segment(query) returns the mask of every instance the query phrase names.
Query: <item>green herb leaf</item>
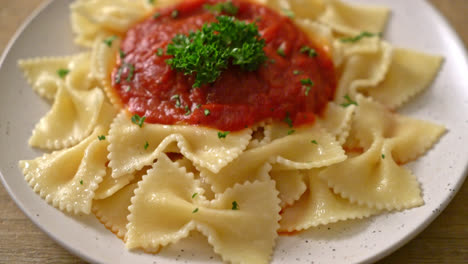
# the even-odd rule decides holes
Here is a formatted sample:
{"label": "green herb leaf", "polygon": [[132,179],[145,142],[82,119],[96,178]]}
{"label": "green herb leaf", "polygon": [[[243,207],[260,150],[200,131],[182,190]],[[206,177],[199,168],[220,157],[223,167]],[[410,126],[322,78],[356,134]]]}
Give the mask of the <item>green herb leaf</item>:
{"label": "green herb leaf", "polygon": [[185,112],[186,110],[185,115],[186,116],[187,116],[191,114],[191,110],[190,110],[189,106],[185,106]]}
{"label": "green herb leaf", "polygon": [[383,154],[381,155],[382,159],[385,159],[385,155]]}
{"label": "green herb leaf", "polygon": [[204,115],[207,116],[211,114],[209,113],[211,113],[209,109],[204,109]]}
{"label": "green herb leaf", "polygon": [[290,119],[290,115],[288,111],[286,114],[285,120],[284,118],[284,122],[288,124],[289,127],[293,127],[293,122],[291,118]]}
{"label": "green herb leaf", "polygon": [[284,49],[285,48],[278,48],[277,53],[279,55],[283,57],[287,56],[286,55]]}
{"label": "green herb leaf", "polygon": [[178,10],[173,10],[175,11],[172,11],[171,16],[173,19],[174,17],[174,19],[178,17],[179,13],[179,11]]}
{"label": "green herb leaf", "polygon": [[129,74],[128,72],[127,79],[125,80],[130,81],[133,79],[135,69],[134,65],[130,64],[127,64],[128,70],[129,68]]}
{"label": "green herb leaf", "polygon": [[206,4],[204,5],[204,9],[216,14],[219,14],[223,12],[225,13],[233,16],[237,14],[238,10],[238,6],[237,8],[231,1],[230,1],[223,3],[219,3],[212,5]]}
{"label": "green herb leaf", "polygon": [[232,210],[239,210],[239,207],[237,202],[235,201],[233,201],[232,204]]}
{"label": "green herb leaf", "polygon": [[148,3],[153,5],[155,2],[155,0],[148,0]]}
{"label": "green herb leaf", "polygon": [[300,52],[306,54],[310,57],[314,57],[318,56],[318,54],[315,49],[311,48],[307,46],[303,46],[302,48],[301,46]]}
{"label": "green herb leaf", "polygon": [[126,79],[127,81],[131,81],[133,79],[135,68],[132,64],[126,63],[124,62],[119,68],[119,69],[116,75],[115,81],[117,84],[121,83],[123,71],[127,68],[128,70],[128,74]]}
{"label": "green herb leaf", "polygon": [[345,95],[344,97],[346,101],[345,103],[340,104],[342,107],[346,107],[344,108],[351,106],[349,105],[354,105],[358,106],[357,102],[352,100],[349,96],[350,95]]}
{"label": "green herb leaf", "polygon": [[195,193],[192,195],[192,199],[194,199],[198,194],[199,193]]}
{"label": "green herb leaf", "polygon": [[113,47],[112,46],[113,41],[118,37],[114,35],[115,36],[112,36],[102,41],[109,47]]}
{"label": "green herb leaf", "polygon": [[83,185],[83,180],[80,180],[80,184]]}
{"label": "green herb leaf", "polygon": [[121,59],[125,58],[126,54],[120,49],[119,50],[119,54]]}
{"label": "green herb leaf", "polygon": [[70,71],[71,70],[65,69],[59,69],[58,71],[57,69],[57,74],[58,74],[61,79],[62,77],[62,79],[66,77]]}
{"label": "green herb leaf", "polygon": [[193,213],[197,213],[199,210],[199,208],[195,208],[192,212]]}
{"label": "green herb leaf", "polygon": [[220,138],[226,138],[227,136],[230,132],[228,131],[224,132],[218,132],[218,138],[222,139]]}
{"label": "green herb leaf", "polygon": [[197,109],[201,108],[202,105],[201,104],[197,104],[196,107]]}
{"label": "green herb leaf", "polygon": [[147,142],[146,140],[144,147],[145,150],[147,150],[149,146],[148,140]]}
{"label": "green herb leaf", "polygon": [[365,31],[358,35],[353,37],[345,38],[341,38],[340,41],[344,43],[354,43],[359,41],[364,38],[369,37],[382,37],[382,33],[372,33]]}
{"label": "green herb leaf", "polygon": [[303,73],[303,72],[298,70],[294,70],[293,73],[295,75],[299,75]]}
{"label": "green herb leaf", "polygon": [[131,119],[132,123],[136,124],[137,125],[141,128],[143,125],[146,118],[145,116],[141,117],[137,114],[135,114]]}
{"label": "green herb leaf", "polygon": [[164,50],[162,48],[158,48],[156,54],[158,56],[163,56],[164,54]]}
{"label": "green herb leaf", "polygon": [[105,140],[107,138],[103,135],[99,135],[101,136],[98,136],[99,141]]}
{"label": "green herb leaf", "polygon": [[172,100],[176,100],[175,106],[178,108],[181,107],[180,97],[177,93],[176,95],[174,95],[169,99]]}
{"label": "green herb leaf", "polygon": [[305,92],[304,92],[306,96],[308,96],[311,89],[311,86],[305,86]]}
{"label": "green herb leaf", "polygon": [[242,69],[246,71],[254,71],[264,63],[266,56],[263,49],[265,45],[265,41],[261,39],[257,27],[255,23],[248,24],[242,21],[237,21],[234,17],[222,16],[217,17],[218,22],[204,25],[200,31],[190,33],[188,36],[184,35],[176,35],[168,46],[166,53],[174,57],[166,61],[173,69],[182,72],[186,75],[195,75],[194,88],[207,84],[215,82],[224,70],[226,70],[230,64],[237,65]]}
{"label": "green herb leaf", "polygon": [[314,85],[313,81],[309,78],[305,79],[301,79],[301,84],[305,85],[309,85],[313,86]]}
{"label": "green herb leaf", "polygon": [[157,12],[153,15],[153,19],[158,19],[161,15],[161,13],[160,12]]}
{"label": "green herb leaf", "polygon": [[295,133],[295,130],[290,130],[286,133],[289,135],[293,135],[291,134]]}
{"label": "green herb leaf", "polygon": [[293,11],[288,9],[283,8],[282,11],[284,14],[285,15],[292,19],[296,16],[295,15]]}
{"label": "green herb leaf", "polygon": [[311,143],[318,145],[318,142],[316,140],[312,140]]}

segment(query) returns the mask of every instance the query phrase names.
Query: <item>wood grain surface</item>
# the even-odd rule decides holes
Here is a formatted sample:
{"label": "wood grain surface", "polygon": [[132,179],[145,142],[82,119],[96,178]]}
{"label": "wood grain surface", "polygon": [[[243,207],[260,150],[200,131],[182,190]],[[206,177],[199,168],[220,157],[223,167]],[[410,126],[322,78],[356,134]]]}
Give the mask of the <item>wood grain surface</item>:
{"label": "wood grain surface", "polygon": [[[465,183],[458,194],[444,212],[424,231],[412,241],[388,257],[378,262],[379,264],[388,263],[468,263],[468,202],[468,183]],[[1,185],[0,188],[0,263],[85,263],[62,248],[34,225],[17,207]],[[0,54],[4,50],[9,40],[27,16],[45,0],[0,0]],[[460,35],[464,42],[468,47],[468,0],[430,0],[448,19]]]}

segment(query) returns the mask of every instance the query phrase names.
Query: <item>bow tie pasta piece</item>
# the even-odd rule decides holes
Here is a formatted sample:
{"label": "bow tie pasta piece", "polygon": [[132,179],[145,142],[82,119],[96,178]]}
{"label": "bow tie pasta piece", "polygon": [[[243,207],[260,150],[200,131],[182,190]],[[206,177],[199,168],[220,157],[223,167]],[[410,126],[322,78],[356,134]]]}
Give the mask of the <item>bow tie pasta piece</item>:
{"label": "bow tie pasta piece", "polygon": [[[273,181],[256,182],[237,185],[217,196],[216,200],[209,202],[204,199],[202,190],[192,174],[180,168],[162,153],[153,167],[138,185],[130,207],[129,223],[127,227],[126,246],[130,248],[142,248],[153,252],[170,243],[175,243],[181,239],[188,236],[189,232],[196,229],[208,237],[208,242],[214,247],[214,251],[220,255],[224,261],[235,263],[267,263],[271,255],[277,234],[280,207],[276,189]],[[194,193],[200,193],[196,197],[192,198]]]}
{"label": "bow tie pasta piece", "polygon": [[337,103],[330,102],[327,106],[324,114],[324,118],[318,118],[317,121],[318,125],[319,125],[326,129],[327,132],[334,136],[340,145],[344,144],[349,135],[353,118],[353,115],[355,110],[355,106],[351,105],[345,108],[336,104]]}
{"label": "bow tie pasta piece", "polygon": [[305,172],[308,184],[308,190],[300,199],[290,207],[286,207],[281,214],[282,218],[280,221],[280,231],[285,232],[289,232],[298,231],[321,225],[352,219],[361,219],[378,213],[381,211],[365,206],[354,204],[334,193],[328,186],[326,182],[317,176],[319,170],[314,169]]}
{"label": "bow tie pasta piece", "polygon": [[408,209],[422,205],[424,202],[421,196],[421,191],[416,177],[407,169],[395,163],[392,156],[392,150],[394,147],[394,142],[378,137],[367,151],[360,155],[350,158],[343,162],[326,168],[321,171],[319,175],[335,192],[348,199],[352,202],[378,209],[397,210]]}
{"label": "bow tie pasta piece", "polygon": [[351,134],[353,138],[357,138],[363,148],[368,148],[376,137],[390,139],[394,142],[392,152],[393,159],[399,163],[406,163],[417,158],[422,155],[436,143],[446,130],[443,126],[438,125],[425,121],[417,120],[393,113],[388,110],[382,105],[369,98],[365,98],[359,95],[357,101],[360,107],[357,107],[356,114],[352,127]]}
{"label": "bow tie pasta piece", "polygon": [[66,84],[75,89],[87,90],[92,88],[95,83],[88,77],[89,67],[89,61],[90,53],[84,53],[82,54],[66,57],[37,58],[28,60],[21,60],[17,63],[22,70],[26,79],[33,89],[35,91],[41,96],[51,100],[55,98],[59,87]]}
{"label": "bow tie pasta piece", "polygon": [[434,56],[407,49],[395,49],[390,67],[383,82],[376,86],[366,90],[367,94],[371,97],[390,108],[395,109],[401,106],[411,98],[428,87],[435,78],[441,66],[443,59],[441,56]]}
{"label": "bow tie pasta piece", "polygon": [[146,123],[140,127],[132,122],[124,111],[115,119],[110,131],[109,140],[111,143],[109,147],[109,165],[113,170],[113,177],[117,178],[130,173],[147,165],[151,165],[158,155],[164,151],[169,152],[174,149],[174,143],[177,150],[196,165],[216,173],[238,156],[247,146],[251,137],[252,129],[247,129],[237,132],[230,133],[226,138],[218,138],[218,130],[193,126],[149,124]]}
{"label": "bow tie pasta piece", "polygon": [[29,141],[31,146],[47,149],[60,149],[72,146],[79,142],[90,134],[98,124],[98,119],[103,113],[111,111],[112,106],[105,102],[105,94],[98,88],[87,91],[74,90],[66,86],[60,86],[52,108],[39,122],[36,126]]}
{"label": "bow tie pasta piece", "polygon": [[367,32],[378,33],[383,31],[388,19],[389,13],[390,12],[388,8],[366,5],[350,5],[338,0],[327,0],[326,8],[323,14],[318,20],[323,23],[329,26],[338,33],[351,36],[358,35],[362,32],[367,31]]}
{"label": "bow tie pasta piece", "polygon": [[341,75],[335,95],[335,102],[342,103],[346,103],[345,96],[347,95],[354,99],[360,91],[371,89],[383,81],[388,71],[391,64],[393,49],[388,43],[381,41],[379,43],[379,48],[375,51],[364,52],[360,51],[347,58],[343,66]]}
{"label": "bow tie pasta piece", "polygon": [[277,190],[279,191],[279,197],[281,201],[280,206],[283,208],[289,205],[291,205],[300,198],[307,189],[304,179],[304,175],[301,171],[297,170],[278,170],[273,167],[270,173],[271,179],[275,180]]}
{"label": "bow tie pasta piece", "polygon": [[26,161],[20,161],[19,165],[22,170],[26,180],[34,190],[36,192],[49,203],[63,211],[72,212],[76,214],[81,213],[90,214],[94,193],[106,172],[106,165],[107,159],[106,157],[108,142],[98,140],[98,135],[105,133],[105,129],[98,127],[90,136],[74,147],[54,152],[51,154],[46,154],[34,160]]}
{"label": "bow tie pasta piece", "polygon": [[314,20],[325,11],[325,5],[324,1],[320,0],[288,0],[290,1],[284,0],[256,0],[264,4],[268,4],[272,8],[286,16],[302,19]]}
{"label": "bow tie pasta piece", "polygon": [[130,213],[128,208],[131,204],[131,199],[134,195],[134,190],[138,187],[137,183],[133,183],[125,186],[110,196],[104,199],[98,200],[93,201],[92,211],[103,225],[116,235],[123,240],[127,232],[126,226],[128,223],[127,217]]}
{"label": "bow tie pasta piece", "polygon": [[141,180],[142,176],[146,174],[147,170],[144,168],[143,170],[117,178],[117,179],[112,177],[112,172],[111,168],[107,167],[106,170],[106,174],[103,178],[103,181],[99,185],[98,189],[95,191],[95,195],[94,199],[97,200],[107,199],[108,197],[113,196],[117,192],[129,184]]}

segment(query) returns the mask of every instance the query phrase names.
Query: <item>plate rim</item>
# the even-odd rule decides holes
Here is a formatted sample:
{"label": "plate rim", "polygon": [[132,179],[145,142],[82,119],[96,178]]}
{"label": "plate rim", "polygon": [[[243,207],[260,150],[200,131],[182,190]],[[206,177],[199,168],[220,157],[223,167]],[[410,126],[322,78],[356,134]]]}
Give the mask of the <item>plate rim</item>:
{"label": "plate rim", "polygon": [[[453,188],[453,195],[449,195],[442,203],[439,211],[432,214],[422,222],[414,229],[407,233],[402,239],[395,241],[377,254],[362,261],[361,263],[373,263],[379,261],[395,252],[407,244],[428,227],[441,214],[458,194],[461,188],[468,178],[468,160],[462,175]],[[69,245],[60,239],[53,233],[47,230],[45,226],[41,225],[18,199],[0,170],[0,181],[10,197],[21,211],[28,217],[31,222],[55,242],[72,254],[90,263],[99,263],[96,259],[92,258],[83,252]],[[2,69],[4,63],[10,51],[24,31],[34,20],[42,12],[55,2],[54,0],[45,0],[45,2],[40,4],[21,24],[15,32],[9,41],[0,57],[0,69]],[[443,15],[441,11],[437,8],[428,0],[420,1],[427,6],[430,11],[441,23],[457,46],[461,48],[465,65],[468,65],[468,48],[447,18]]]}

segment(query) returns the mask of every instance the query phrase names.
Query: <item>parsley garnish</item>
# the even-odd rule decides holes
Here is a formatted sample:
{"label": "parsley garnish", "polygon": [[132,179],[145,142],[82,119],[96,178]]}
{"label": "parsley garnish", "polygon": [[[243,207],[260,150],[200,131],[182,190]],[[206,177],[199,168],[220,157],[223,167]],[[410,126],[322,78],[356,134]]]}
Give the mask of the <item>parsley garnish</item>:
{"label": "parsley garnish", "polygon": [[350,95],[345,95],[344,97],[346,101],[345,103],[340,104],[341,106],[346,108],[347,107],[351,105],[355,105],[358,106],[357,102],[352,100],[349,96]]}
{"label": "parsley garnish", "polygon": [[112,36],[102,41],[109,47],[111,47],[113,42],[117,37],[118,36],[113,35],[115,36]]}
{"label": "parsley garnish", "polygon": [[128,70],[128,74],[126,79],[127,81],[131,81],[133,79],[135,68],[132,64],[127,63],[123,62],[118,71],[116,76],[115,81],[117,84],[121,83],[121,76],[123,72],[123,71],[126,67]]}
{"label": "parsley garnish", "polygon": [[192,195],[192,199],[194,199],[198,194],[199,193],[195,193]]}
{"label": "parsley garnish", "polygon": [[147,150],[149,146],[148,140],[147,142],[146,140],[144,147],[145,150]]}
{"label": "parsley garnish", "polygon": [[186,110],[185,115],[187,116],[191,114],[191,111],[189,107],[187,106],[185,106],[185,112]]}
{"label": "parsley garnish", "polygon": [[383,154],[381,155],[382,159],[385,159],[385,155]]}
{"label": "parsley garnish", "polygon": [[195,208],[192,212],[193,213],[197,213],[199,210],[199,208]]}
{"label": "parsley garnish", "polygon": [[121,59],[123,59],[126,55],[120,48],[119,50],[119,54]]}
{"label": "parsley garnish", "polygon": [[295,130],[290,130],[286,133],[289,135],[293,135],[291,134],[295,133]]}
{"label": "parsley garnish", "polygon": [[179,13],[179,11],[178,10],[173,10],[175,11],[172,11],[171,16],[173,19],[174,17],[174,19],[178,17]]}
{"label": "parsley garnish", "polygon": [[284,118],[284,122],[288,124],[289,127],[293,127],[293,122],[291,118],[290,119],[290,115],[288,111],[286,114],[285,120]]}
{"label": "parsley garnish", "polygon": [[130,64],[126,64],[129,69],[129,73],[126,80],[129,81],[131,81],[133,78],[134,73],[135,69],[134,65]]}
{"label": "parsley garnish", "polygon": [[158,48],[156,54],[158,56],[163,56],[164,54],[164,50],[162,48]]}
{"label": "parsley garnish", "polygon": [[311,86],[305,86],[305,95],[308,96],[311,89]]}
{"label": "parsley garnish", "polygon": [[80,180],[80,184],[83,185],[83,180]]}
{"label": "parsley garnish", "polygon": [[316,140],[312,140],[311,143],[318,145],[318,142]]}
{"label": "parsley garnish", "polygon": [[237,202],[235,201],[233,201],[232,204],[232,210],[239,210],[239,207]]}
{"label": "parsley garnish", "polygon": [[282,47],[278,48],[277,53],[279,55],[283,57],[287,56],[286,55],[284,49],[285,48],[280,48]]}
{"label": "parsley garnish", "polygon": [[301,79],[301,84],[306,85],[314,85],[314,83],[310,80],[312,79],[309,78],[305,79]]}
{"label": "parsley garnish", "polygon": [[306,54],[310,57],[316,57],[318,54],[315,49],[311,48],[307,46],[303,46],[302,48],[301,46],[300,52]]}
{"label": "parsley garnish", "polygon": [[174,95],[169,99],[172,100],[176,100],[175,106],[178,108],[181,106],[180,97],[177,93],[176,95]]}
{"label": "parsley garnish", "polygon": [[197,104],[196,107],[197,109],[201,108],[202,105],[201,104]]}
{"label": "parsley garnish", "polygon": [[161,15],[161,13],[160,12],[157,12],[153,15],[153,19],[158,19]]}
{"label": "parsley garnish", "polygon": [[293,73],[295,75],[299,75],[303,73],[303,72],[298,70],[294,70]]}
{"label": "parsley garnish", "polygon": [[227,131],[225,132],[218,132],[218,138],[222,139],[220,138],[226,138],[226,136],[231,132]]}
{"label": "parsley garnish", "polygon": [[62,79],[66,77],[70,71],[71,70],[65,69],[59,69],[58,71],[57,69],[57,74],[58,74],[61,79],[62,77]]}
{"label": "parsley garnish", "polygon": [[295,15],[293,11],[288,9],[283,8],[282,10],[285,15],[292,19],[293,17],[294,19]]}
{"label": "parsley garnish", "polygon": [[146,118],[145,116],[141,117],[137,114],[135,114],[131,119],[132,123],[136,124],[137,125],[141,128],[143,125]]}
{"label": "parsley garnish", "polygon": [[101,136],[98,136],[99,141],[105,140],[107,138],[103,135],[99,135]]}
{"label": "parsley garnish", "polygon": [[150,4],[154,4],[155,2],[155,0],[148,0],[149,5]]}
{"label": "parsley garnish", "polygon": [[193,86],[195,88],[202,85],[215,82],[224,70],[228,68],[229,64],[239,65],[241,69],[248,71],[254,71],[264,63],[266,56],[263,50],[265,44],[265,40],[261,39],[256,24],[252,23],[248,24],[242,21],[237,21],[234,17],[222,16],[217,17],[218,22],[204,25],[200,31],[193,32],[188,35],[176,35],[168,46],[166,53],[174,57],[166,61],[172,68],[185,73],[185,75],[191,75],[195,74],[196,77]]}
{"label": "parsley garnish", "polygon": [[341,42],[346,43],[353,43],[357,42],[366,37],[382,37],[382,33],[372,33],[365,31],[358,35],[353,37],[345,38],[340,39]]}
{"label": "parsley garnish", "polygon": [[223,3],[219,3],[212,5],[206,4],[204,5],[204,9],[216,14],[220,14],[222,12],[233,16],[237,14],[238,10],[238,6],[237,8],[231,1],[230,1]]}
{"label": "parsley garnish", "polygon": [[207,116],[211,114],[209,113],[211,113],[209,109],[204,109],[204,115]]}

